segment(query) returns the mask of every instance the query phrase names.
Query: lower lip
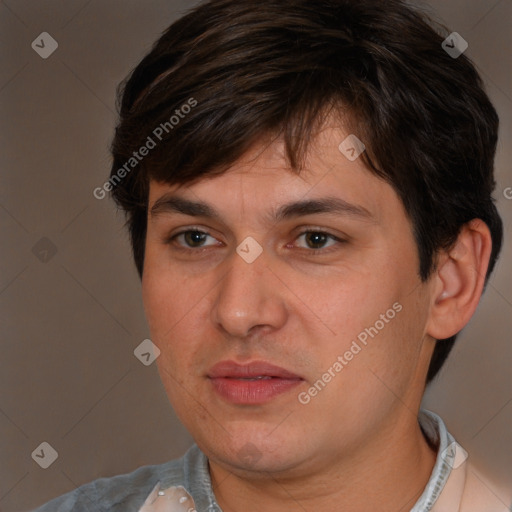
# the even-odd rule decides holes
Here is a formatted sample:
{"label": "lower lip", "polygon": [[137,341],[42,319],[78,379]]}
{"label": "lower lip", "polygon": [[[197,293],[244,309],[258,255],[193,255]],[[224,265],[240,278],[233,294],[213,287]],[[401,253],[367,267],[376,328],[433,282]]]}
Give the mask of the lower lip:
{"label": "lower lip", "polygon": [[278,396],[291,390],[301,383],[303,379],[293,379],[275,378],[267,379],[247,380],[220,377],[210,379],[216,392],[225,399],[234,404],[248,404],[253,405],[258,404],[262,404]]}

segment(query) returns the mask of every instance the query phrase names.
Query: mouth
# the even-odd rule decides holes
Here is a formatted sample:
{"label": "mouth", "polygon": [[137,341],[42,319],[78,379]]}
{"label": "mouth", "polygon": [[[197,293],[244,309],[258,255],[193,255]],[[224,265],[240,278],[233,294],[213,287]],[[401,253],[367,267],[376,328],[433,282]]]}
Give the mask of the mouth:
{"label": "mouth", "polygon": [[225,400],[233,404],[244,405],[254,405],[263,404],[291,390],[305,380],[300,376],[282,368],[263,361],[255,361],[245,365],[241,365],[232,361],[224,361],[212,367],[207,376],[211,383],[215,392]]}

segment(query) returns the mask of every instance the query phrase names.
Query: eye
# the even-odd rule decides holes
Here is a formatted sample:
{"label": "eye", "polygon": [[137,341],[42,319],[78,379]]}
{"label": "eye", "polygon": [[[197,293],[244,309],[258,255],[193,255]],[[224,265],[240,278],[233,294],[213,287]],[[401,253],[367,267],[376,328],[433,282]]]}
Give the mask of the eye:
{"label": "eye", "polygon": [[[305,242],[306,246],[302,246],[303,248],[315,250],[322,249],[330,247],[335,244],[344,241],[334,236],[325,232],[317,230],[306,230],[297,237],[297,241],[302,238]],[[333,243],[329,245],[325,245],[330,239]]]}
{"label": "eye", "polygon": [[[173,235],[166,239],[164,243],[174,245],[179,250],[190,253],[197,252],[208,247],[217,246],[222,245],[217,239],[208,233],[199,229],[188,229]],[[296,246],[300,249],[305,250],[310,253],[319,253],[328,252],[329,248],[345,241],[329,233],[316,229],[310,229],[301,233],[295,240],[303,240],[303,243]],[[213,240],[213,243],[207,243],[208,239]],[[288,247],[293,247],[293,245],[288,245]]]}
{"label": "eye", "polygon": [[[216,242],[216,239],[207,233],[203,231],[197,230],[187,230],[176,234],[171,237],[168,241],[170,243],[177,241],[184,250],[191,249],[191,250],[201,248],[207,246],[205,243],[209,237]],[[211,245],[217,245],[215,244],[208,244]]]}

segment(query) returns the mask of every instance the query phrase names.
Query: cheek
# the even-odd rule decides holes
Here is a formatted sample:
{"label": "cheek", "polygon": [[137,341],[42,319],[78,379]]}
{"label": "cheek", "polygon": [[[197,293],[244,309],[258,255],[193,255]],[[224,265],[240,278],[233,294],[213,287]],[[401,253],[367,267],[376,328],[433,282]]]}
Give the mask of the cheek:
{"label": "cheek", "polygon": [[398,289],[390,288],[390,284],[376,278],[375,272],[362,269],[358,269],[358,271],[331,278],[323,283],[322,287],[313,294],[306,295],[307,290],[303,290],[303,296],[308,298],[307,302],[312,305],[312,309],[317,313],[317,317],[322,322],[316,322],[324,331],[328,330],[331,334],[325,338],[325,346],[342,349],[349,346],[352,340],[356,339],[360,333],[363,339],[365,330],[380,320],[380,315],[384,314],[391,309],[389,316],[394,314],[392,307],[398,296]]}
{"label": "cheek", "polygon": [[[322,324],[328,327],[316,328],[316,333],[311,339],[308,349],[317,357],[319,372],[327,372],[341,355],[343,368],[338,374],[344,377],[336,380],[340,386],[349,382],[357,386],[364,381],[364,387],[369,394],[373,393],[371,381],[377,386],[384,386],[379,380],[401,387],[403,382],[408,381],[418,365],[428,310],[428,300],[417,277],[413,257],[412,264],[403,265],[384,260],[374,262],[373,269],[345,275],[343,279],[332,280],[310,301],[321,312]],[[310,327],[315,330],[314,323]]]}
{"label": "cheek", "polygon": [[188,279],[168,267],[154,265],[148,260],[142,283],[142,295],[146,317],[150,330],[152,341],[160,348],[161,356],[156,360],[159,366],[174,377],[180,380],[187,367],[192,372],[195,360],[201,361],[202,355],[200,340],[206,337],[202,334],[208,325],[208,292],[209,288],[201,285],[198,280]]}
{"label": "cheek", "polygon": [[150,331],[152,341],[159,347],[160,355],[156,361],[160,377],[168,395],[170,401],[177,410],[187,407],[187,393],[183,393],[184,389],[192,391],[190,378],[194,371],[194,361],[197,356],[198,347],[196,342],[191,337],[191,333],[197,334],[196,329],[190,323],[195,317],[198,305],[190,301],[190,294],[180,292],[175,279],[176,276],[148,271],[143,278],[142,292],[145,312]]}
{"label": "cheek", "polygon": [[158,339],[173,325],[175,311],[173,300],[173,295],[170,287],[166,285],[166,281],[165,276],[157,276],[156,272],[152,269],[144,271],[142,283],[142,296],[146,317],[152,336]]}
{"label": "cheek", "polygon": [[[389,305],[385,300],[381,305],[374,304],[374,315],[365,310],[365,317],[368,321],[361,319],[361,315],[352,321],[350,326],[339,325],[347,333],[332,339],[327,350],[321,351],[317,347],[315,351],[318,363],[316,375],[312,377],[302,398],[311,400],[303,412],[313,418],[321,418],[322,427],[337,433],[348,438],[359,435],[384,418],[392,408],[410,403],[410,396],[421,357],[421,310],[417,308],[414,302],[410,302],[401,297],[399,310],[398,301]],[[380,314],[384,314],[388,322],[380,319]],[[330,411],[330,417],[324,411]],[[347,423],[346,418],[352,419]]]}
{"label": "cheek", "polygon": [[147,320],[153,335],[165,338],[170,332],[176,328],[182,319],[186,320],[186,316],[192,314],[194,306],[200,299],[196,297],[197,293],[195,283],[188,282],[172,268],[168,261],[162,261],[162,255],[153,255],[150,250],[146,257],[142,283],[142,297]]}

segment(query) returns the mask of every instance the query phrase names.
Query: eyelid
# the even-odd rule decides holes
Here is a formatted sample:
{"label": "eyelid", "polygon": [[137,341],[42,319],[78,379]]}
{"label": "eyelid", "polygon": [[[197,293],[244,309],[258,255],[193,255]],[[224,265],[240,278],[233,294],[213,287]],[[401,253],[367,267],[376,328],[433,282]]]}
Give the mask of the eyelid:
{"label": "eyelid", "polygon": [[[296,247],[300,251],[304,251],[310,254],[318,254],[316,255],[326,254],[334,250],[337,250],[339,245],[348,242],[349,237],[343,235],[339,236],[335,235],[325,228],[310,226],[299,226],[294,230],[293,241],[294,242],[299,238],[309,233],[313,233],[325,235],[329,238],[337,243],[325,248],[316,249],[303,247]],[[197,226],[189,226],[164,238],[164,244],[169,245],[173,244],[177,237],[192,232],[203,234],[216,239],[207,229]],[[208,249],[210,247],[215,247],[215,244],[197,247],[189,247],[179,244],[178,246],[178,250],[191,253],[198,253]],[[290,243],[285,246],[288,247]]]}
{"label": "eyelid", "polygon": [[[185,234],[191,232],[203,234],[216,239],[216,237],[212,235],[209,231],[204,228],[191,226],[183,229],[177,232],[164,237],[163,244],[172,244],[177,237]],[[198,248],[188,248],[188,249],[196,251],[200,250],[202,247]],[[186,246],[182,248],[187,249]]]}
{"label": "eyelid", "polygon": [[320,234],[325,235],[332,241],[337,242],[329,246],[317,249],[310,248],[304,247],[298,247],[299,250],[308,252],[309,254],[318,255],[327,254],[330,252],[335,251],[339,249],[339,245],[347,242],[348,241],[347,237],[340,237],[331,233],[331,232],[325,230],[325,228],[306,228],[301,230],[294,238],[294,242],[299,238],[310,233]]}

